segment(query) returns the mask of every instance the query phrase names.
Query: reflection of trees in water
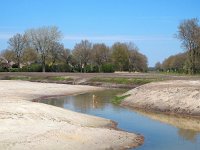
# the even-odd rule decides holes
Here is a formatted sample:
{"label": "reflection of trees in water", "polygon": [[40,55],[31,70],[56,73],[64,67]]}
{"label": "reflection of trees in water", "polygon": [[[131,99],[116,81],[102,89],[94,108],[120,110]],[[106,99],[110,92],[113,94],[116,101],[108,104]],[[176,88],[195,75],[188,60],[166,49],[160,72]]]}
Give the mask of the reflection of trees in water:
{"label": "reflection of trees in water", "polygon": [[75,109],[75,110],[79,110],[77,111],[81,112],[85,113],[94,109],[99,109],[104,110],[105,108],[113,97],[120,93],[121,94],[125,91],[121,90],[118,90],[114,89],[116,90],[108,90],[93,92],[91,93],[87,93],[69,97],[66,97],[66,101],[71,103]]}
{"label": "reflection of trees in water", "polygon": [[109,89],[110,90],[106,90],[94,92],[82,94],[77,95],[73,96],[64,96],[52,98],[44,99],[46,100],[42,100],[39,102],[45,103],[51,105],[60,107],[65,108],[65,105],[71,105],[73,109],[79,112],[86,113],[95,109],[97,109],[104,110],[105,108],[108,104],[109,102],[110,107],[116,111],[120,108],[116,107],[112,107],[110,100],[113,98],[117,95],[124,93],[124,92],[128,90],[116,89],[113,90]]}
{"label": "reflection of trees in water", "polygon": [[179,129],[178,132],[179,136],[186,140],[190,141],[194,143],[196,142],[196,138],[199,132],[192,130],[183,129]]}
{"label": "reflection of trees in water", "polygon": [[59,107],[62,107],[63,109],[64,105],[64,101],[61,99],[62,100],[55,98],[50,98],[52,99],[44,100],[45,103],[51,105]]}
{"label": "reflection of trees in water", "polygon": [[112,95],[108,96],[106,93],[104,94],[101,92],[97,92],[93,93],[89,93],[78,95],[73,97],[73,100],[71,102],[76,110],[78,109],[78,110],[82,112],[86,112],[92,109],[104,109],[106,105],[106,101],[107,103],[111,96]]}
{"label": "reflection of trees in water", "polygon": [[75,109],[81,112],[85,112],[84,113],[90,110],[91,106],[91,103],[92,97],[91,97],[87,94],[80,94],[82,95],[73,96],[73,99],[72,97],[71,102]]}
{"label": "reflection of trees in water", "polygon": [[196,139],[200,132],[200,120],[196,118],[180,116],[168,115],[162,113],[146,112],[142,110],[137,109],[136,111],[134,108],[134,111],[138,112],[138,113],[150,118],[154,120],[156,120],[170,125],[174,126],[179,129],[177,134],[184,139],[188,141],[190,141],[194,143],[196,142]]}

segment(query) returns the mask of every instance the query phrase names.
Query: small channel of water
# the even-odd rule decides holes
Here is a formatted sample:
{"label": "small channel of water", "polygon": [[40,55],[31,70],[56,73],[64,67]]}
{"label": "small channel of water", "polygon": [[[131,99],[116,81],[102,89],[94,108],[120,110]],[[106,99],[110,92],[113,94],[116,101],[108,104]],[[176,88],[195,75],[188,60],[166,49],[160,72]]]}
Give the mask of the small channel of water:
{"label": "small channel of water", "polygon": [[[200,120],[197,120],[189,118],[180,118],[159,114],[148,113],[140,112],[133,110],[121,107],[117,105],[113,105],[110,101],[115,95],[121,94],[125,92],[125,90],[118,90],[108,90],[89,93],[82,94],[73,96],[64,96],[55,98],[51,98],[43,100],[40,100],[40,102],[72,110],[74,111],[110,119],[118,123],[118,128],[131,132],[138,133],[142,134],[145,138],[145,143],[140,147],[136,150],[200,150]],[[93,95],[95,95],[95,99],[93,102]]]}

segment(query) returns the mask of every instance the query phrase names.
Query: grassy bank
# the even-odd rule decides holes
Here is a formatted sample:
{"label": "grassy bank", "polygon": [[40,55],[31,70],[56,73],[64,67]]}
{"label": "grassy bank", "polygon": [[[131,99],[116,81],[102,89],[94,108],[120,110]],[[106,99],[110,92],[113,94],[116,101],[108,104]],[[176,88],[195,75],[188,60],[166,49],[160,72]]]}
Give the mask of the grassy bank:
{"label": "grassy bank", "polygon": [[121,104],[122,101],[126,98],[130,96],[130,94],[126,95],[118,96],[115,96],[111,101],[112,103],[117,105]]}
{"label": "grassy bank", "polygon": [[161,81],[161,79],[157,79],[143,78],[127,78],[123,77],[107,78],[102,78],[96,77],[94,78],[93,78],[89,81],[94,82],[98,82],[109,83],[118,84],[133,85],[141,85],[146,84],[152,82]]}
{"label": "grassy bank", "polygon": [[50,81],[54,82],[53,81],[57,82],[61,81],[65,82],[64,81],[66,82],[75,80],[73,78],[66,76],[49,76],[51,77],[47,76],[5,76],[7,77],[3,78],[3,80],[16,80],[31,81],[44,81],[49,82],[47,81],[52,82]]}
{"label": "grassy bank", "polygon": [[145,84],[152,82],[154,82],[166,80],[180,80],[178,79],[185,80],[200,80],[200,76],[182,76],[170,75],[155,73],[42,73],[36,72],[28,73],[22,72],[18,73],[12,72],[14,73],[0,73],[0,80],[21,80],[39,82],[50,82],[54,83],[73,84],[81,84],[86,85],[101,86],[105,87],[124,88],[129,88],[129,89]]}

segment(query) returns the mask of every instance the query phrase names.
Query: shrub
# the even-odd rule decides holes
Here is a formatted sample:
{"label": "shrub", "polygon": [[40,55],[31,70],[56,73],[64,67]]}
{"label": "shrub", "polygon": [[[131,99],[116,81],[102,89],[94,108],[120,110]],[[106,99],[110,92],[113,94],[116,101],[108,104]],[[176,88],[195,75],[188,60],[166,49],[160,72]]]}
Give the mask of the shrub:
{"label": "shrub", "polygon": [[129,95],[116,96],[112,99],[111,100],[112,103],[117,105],[121,104],[122,101],[126,98],[130,96],[132,94],[127,94]]}
{"label": "shrub", "polygon": [[6,72],[6,69],[2,67],[0,67],[0,72]]}
{"label": "shrub", "polygon": [[93,72],[93,66],[89,65],[85,66],[84,70],[85,68],[85,72],[89,73]]}
{"label": "shrub", "polygon": [[99,72],[99,67],[97,66],[93,66],[93,72]]}
{"label": "shrub", "polygon": [[9,72],[20,72],[22,70],[19,68],[9,68],[9,70],[8,68]]}
{"label": "shrub", "polygon": [[42,65],[40,64],[31,64],[29,70],[29,72],[42,72]]}
{"label": "shrub", "polygon": [[42,72],[42,65],[40,64],[30,64],[32,65],[25,66],[24,65],[21,69],[22,72]]}
{"label": "shrub", "polygon": [[18,64],[14,64],[13,63],[12,68],[18,68]]}
{"label": "shrub", "polygon": [[101,68],[102,72],[107,73],[113,73],[115,71],[114,66],[113,64],[106,64],[102,65],[102,70]]}
{"label": "shrub", "polygon": [[49,69],[46,68],[48,72],[72,72],[72,67],[70,65],[66,64],[57,64],[49,66]]}

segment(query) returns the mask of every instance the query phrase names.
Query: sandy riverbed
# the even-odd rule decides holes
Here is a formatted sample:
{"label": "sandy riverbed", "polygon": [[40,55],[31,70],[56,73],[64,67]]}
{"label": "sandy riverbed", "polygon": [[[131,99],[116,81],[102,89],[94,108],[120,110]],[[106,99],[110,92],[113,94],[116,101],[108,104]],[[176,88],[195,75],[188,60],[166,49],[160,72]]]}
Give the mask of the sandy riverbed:
{"label": "sandy riverbed", "polygon": [[122,103],[122,105],[130,107],[139,108],[145,109],[145,111],[150,111],[163,112],[169,114],[173,114],[186,115],[191,116],[200,117],[200,80],[193,81],[187,80],[175,80],[171,81],[168,81],[156,82],[144,85],[136,88],[127,92],[126,94],[130,94],[130,96],[125,99]]}
{"label": "sandy riverbed", "polygon": [[86,115],[55,107],[39,103],[30,102],[32,100],[43,96],[64,95],[75,94],[95,90],[100,90],[100,88],[88,86],[42,83],[38,83],[22,81],[0,81],[0,135],[0,149],[32,149],[30,150],[43,149],[93,149],[123,149],[131,147],[135,147],[143,143],[143,138],[140,136],[133,133],[129,133],[122,131],[118,131],[109,127],[113,126],[113,122],[110,120]]}

